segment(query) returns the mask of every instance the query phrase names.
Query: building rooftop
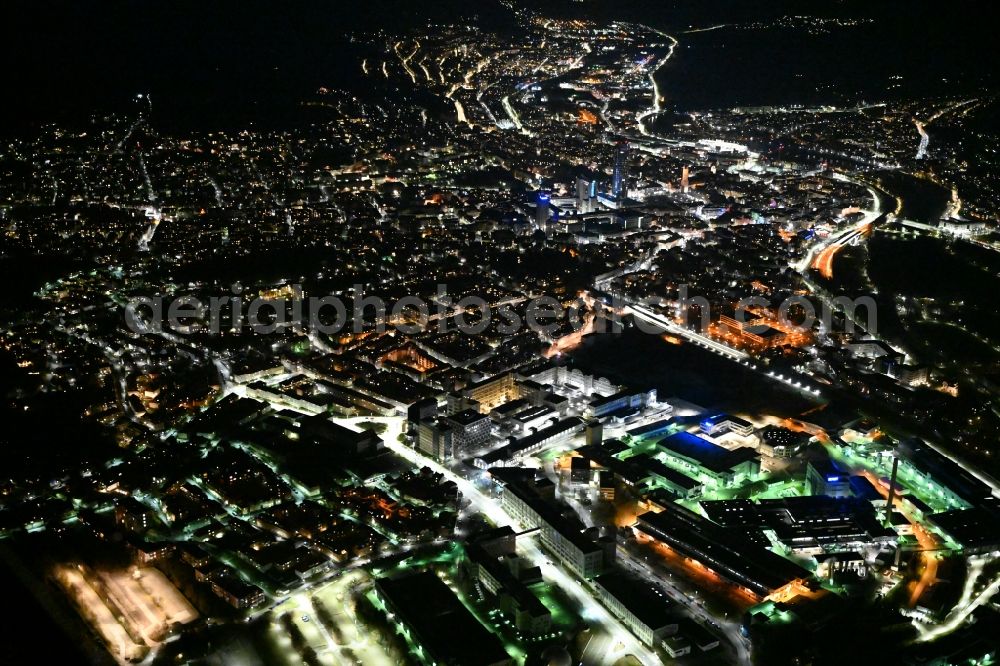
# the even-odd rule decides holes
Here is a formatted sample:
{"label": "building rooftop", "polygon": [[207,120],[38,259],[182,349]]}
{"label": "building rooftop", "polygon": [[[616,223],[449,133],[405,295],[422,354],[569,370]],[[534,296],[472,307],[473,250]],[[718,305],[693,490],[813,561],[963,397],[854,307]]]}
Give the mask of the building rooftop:
{"label": "building rooftop", "polygon": [[1000,546],[1000,513],[986,508],[978,507],[966,509],[953,510],[935,514],[928,517],[929,522],[943,531],[956,542],[965,548],[973,550],[993,549]]}
{"label": "building rooftop", "polygon": [[[601,549],[599,545],[586,535],[576,526],[570,523],[558,508],[541,497],[536,490],[536,486],[529,481],[515,478],[506,477],[512,479],[504,482],[505,488],[504,492],[511,492],[534,511],[540,518],[563,538],[579,550],[585,553],[593,552]],[[539,485],[546,482],[551,485],[551,481],[544,479]],[[503,474],[496,477],[502,479]]]}
{"label": "building rooftop", "polygon": [[415,643],[423,647],[434,660],[447,664],[459,664],[471,666],[490,666],[510,663],[510,658],[498,637],[483,626],[435,573],[426,571],[390,579],[378,579],[374,585],[390,606],[411,629]]}
{"label": "building rooftop", "polygon": [[673,426],[678,423],[675,417],[671,417],[648,424],[632,428],[627,431],[627,435],[634,438],[641,438],[661,434],[665,432]]}
{"label": "building rooftop", "polygon": [[753,542],[747,538],[675,504],[667,504],[660,513],[648,512],[639,516],[636,529],[668,545],[682,554],[696,560],[717,573],[761,596],[765,596],[796,580],[809,578],[809,572],[797,564]]}
{"label": "building rooftop", "polygon": [[647,583],[618,572],[604,573],[595,579],[595,583],[616,599],[644,625],[655,631],[676,622],[675,618],[670,610],[670,601],[663,593],[653,588]]}
{"label": "building rooftop", "polygon": [[988,486],[966,470],[925,443],[915,438],[900,442],[899,448],[901,456],[922,472],[932,477],[936,481],[950,490],[969,504],[976,505],[991,497],[992,493]]}
{"label": "building rooftop", "polygon": [[688,432],[678,432],[659,441],[657,445],[675,454],[693,461],[705,468],[716,473],[723,473],[744,462],[759,458],[759,454],[753,449],[749,447],[740,447],[730,450],[717,445],[703,438]]}
{"label": "building rooftop", "polygon": [[689,491],[702,485],[700,482],[674,469],[669,467],[658,460],[647,454],[640,454],[627,459],[625,462],[633,464],[653,475],[661,478],[670,484],[675,486],[685,491]]}
{"label": "building rooftop", "polygon": [[847,475],[834,461],[828,458],[819,458],[814,460],[810,460],[808,464],[813,470],[828,482],[831,483],[847,480]]}
{"label": "building rooftop", "polygon": [[491,555],[479,543],[473,543],[465,545],[465,552],[470,561],[483,568],[496,580],[506,593],[514,600],[518,607],[527,612],[533,617],[545,616],[550,613],[546,606],[528,589],[526,585],[513,574],[506,563]]}
{"label": "building rooftop", "polygon": [[729,414],[717,414],[719,415],[711,416],[701,420],[702,427],[711,427],[726,422],[732,423],[741,428],[752,428],[753,424],[746,420]]}
{"label": "building rooftop", "polygon": [[460,426],[467,426],[488,418],[488,416],[476,410],[468,409],[456,413],[446,417],[447,420]]}

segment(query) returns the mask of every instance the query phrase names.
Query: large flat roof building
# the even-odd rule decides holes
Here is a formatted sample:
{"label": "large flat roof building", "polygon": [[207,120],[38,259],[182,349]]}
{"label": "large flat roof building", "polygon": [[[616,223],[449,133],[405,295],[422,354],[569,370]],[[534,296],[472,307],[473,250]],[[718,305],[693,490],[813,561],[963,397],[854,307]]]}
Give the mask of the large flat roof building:
{"label": "large flat roof building", "polygon": [[656,446],[666,455],[669,460],[689,473],[714,485],[730,485],[752,478],[760,472],[760,455],[751,447],[742,447],[727,449],[689,432],[679,432],[658,441]]}
{"label": "large flat roof building", "polygon": [[591,401],[587,409],[587,414],[592,418],[599,418],[607,416],[617,411],[643,408],[656,401],[656,389],[638,391],[621,391],[608,396],[599,397]]}
{"label": "large flat roof building", "polygon": [[670,610],[671,602],[662,592],[645,583],[617,572],[604,573],[595,580],[595,586],[603,603],[641,640],[648,645],[655,646],[666,637],[675,634],[678,628],[677,618]]}
{"label": "large flat roof building", "polygon": [[406,629],[409,639],[425,651],[428,663],[452,664],[466,666],[507,666],[514,663],[497,636],[480,624],[443,581],[434,572],[423,572],[395,578],[380,579],[375,582],[376,594]]}
{"label": "large flat roof building", "polygon": [[901,441],[899,447],[900,463],[909,473],[938,488],[946,495],[955,508],[980,505],[992,496],[991,488],[950,459],[946,457],[924,442],[916,438]]}
{"label": "large flat roof building", "polygon": [[849,497],[853,495],[850,479],[850,475],[842,470],[830,459],[810,460],[807,466],[806,477],[806,487],[810,495],[824,495],[832,497]]}
{"label": "large flat roof building", "polygon": [[482,469],[488,469],[495,466],[503,466],[517,459],[534,454],[546,447],[570,438],[583,430],[585,425],[583,420],[576,416],[563,419],[534,433],[518,439],[513,439],[507,444],[475,459],[473,464]]}
{"label": "large flat roof building", "polygon": [[719,525],[676,504],[667,504],[660,513],[648,512],[640,515],[634,529],[642,536],[662,543],[684,556],[692,559],[734,584],[759,597],[773,595],[811,576],[808,570],[758,544],[736,531]]}
{"label": "large flat roof building", "polygon": [[551,625],[551,612],[531,591],[520,577],[516,573],[521,566],[521,561],[515,554],[507,552],[500,554],[490,552],[488,541],[485,545],[476,542],[465,544],[465,553],[471,567],[474,571],[477,579],[485,589],[498,598],[500,610],[513,615],[515,625],[520,630],[538,634],[547,631]]}
{"label": "large flat roof building", "polygon": [[489,471],[503,485],[502,505],[505,511],[526,529],[540,528],[542,544],[579,576],[583,578],[593,578],[602,572],[606,559],[603,547],[583,533],[579,527],[569,522],[560,512],[557,507],[544,499],[530,479],[525,479],[521,469],[506,470],[502,468]]}
{"label": "large flat roof building", "polygon": [[873,505],[866,500],[852,497],[837,498],[826,495],[809,496],[762,500],[756,503],[746,499],[707,501],[700,502],[701,509],[712,521],[725,528],[748,530],[769,530],[780,543],[794,551],[816,551],[823,548],[859,548],[875,544],[887,545],[895,541],[896,534],[878,522]]}
{"label": "large flat roof building", "polygon": [[702,432],[710,436],[716,436],[730,432],[732,432],[744,437],[750,436],[754,430],[753,424],[744,419],[727,414],[719,414],[702,420],[699,425]]}

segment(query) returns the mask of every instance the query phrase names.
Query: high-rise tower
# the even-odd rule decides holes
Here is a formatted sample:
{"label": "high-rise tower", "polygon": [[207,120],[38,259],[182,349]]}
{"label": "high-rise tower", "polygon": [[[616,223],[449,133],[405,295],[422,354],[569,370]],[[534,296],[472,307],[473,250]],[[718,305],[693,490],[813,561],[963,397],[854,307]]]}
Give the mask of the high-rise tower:
{"label": "high-rise tower", "polygon": [[581,214],[586,214],[594,211],[594,205],[597,198],[597,185],[596,181],[580,177],[576,179],[577,212]]}
{"label": "high-rise tower", "polygon": [[627,141],[622,140],[617,142],[615,150],[611,189],[612,198],[619,203],[624,199],[627,191],[626,181],[627,175],[627,163],[629,152],[629,145]]}
{"label": "high-rise tower", "polygon": [[546,191],[540,190],[537,195],[535,213],[535,225],[537,229],[545,230],[549,219],[550,211],[550,194]]}

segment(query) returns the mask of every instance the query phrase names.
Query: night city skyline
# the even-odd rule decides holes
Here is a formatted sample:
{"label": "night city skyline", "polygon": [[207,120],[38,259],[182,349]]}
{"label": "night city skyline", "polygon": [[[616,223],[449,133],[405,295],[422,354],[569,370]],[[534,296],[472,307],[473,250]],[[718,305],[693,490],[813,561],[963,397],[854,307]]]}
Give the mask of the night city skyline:
{"label": "night city skyline", "polygon": [[0,260],[7,288],[0,309],[0,576],[12,608],[0,627],[0,664],[562,666],[896,664],[970,666],[996,663],[1000,638],[1000,308],[1000,105],[994,23],[984,2],[747,0],[490,0],[479,3],[188,2],[67,3],[13,1],[0,19]]}

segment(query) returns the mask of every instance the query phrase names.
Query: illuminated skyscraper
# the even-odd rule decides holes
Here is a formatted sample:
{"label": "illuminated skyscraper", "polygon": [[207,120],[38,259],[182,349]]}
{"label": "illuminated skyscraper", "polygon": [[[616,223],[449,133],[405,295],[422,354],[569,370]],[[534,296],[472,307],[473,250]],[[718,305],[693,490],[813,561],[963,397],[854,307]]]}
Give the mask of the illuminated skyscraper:
{"label": "illuminated skyscraper", "polygon": [[612,184],[611,191],[612,197],[616,202],[620,202],[625,198],[626,192],[627,163],[629,152],[629,145],[627,141],[622,140],[616,144],[612,177]]}
{"label": "illuminated skyscraper", "polygon": [[593,212],[595,202],[597,198],[597,182],[584,178],[577,178],[576,184],[577,204],[577,213],[584,214]]}
{"label": "illuminated skyscraper", "polygon": [[688,192],[689,188],[689,167],[685,165],[682,169],[681,184],[681,188],[683,192]]}
{"label": "illuminated skyscraper", "polygon": [[536,228],[544,230],[549,219],[550,211],[550,194],[546,191],[539,191],[537,196],[535,214],[535,222]]}

